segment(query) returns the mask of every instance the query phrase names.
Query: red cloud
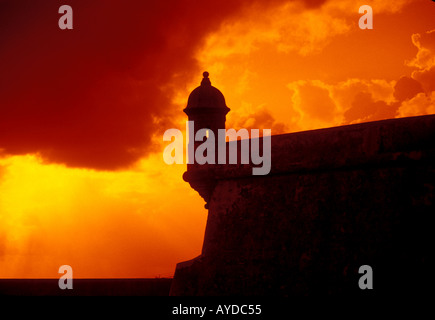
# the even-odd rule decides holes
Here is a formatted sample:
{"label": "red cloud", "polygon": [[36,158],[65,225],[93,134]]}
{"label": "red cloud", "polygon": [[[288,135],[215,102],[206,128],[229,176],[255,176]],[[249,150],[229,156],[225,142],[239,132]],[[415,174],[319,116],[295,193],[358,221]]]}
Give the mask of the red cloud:
{"label": "red cloud", "polygon": [[[171,126],[171,116],[181,114],[182,106],[175,106],[171,104],[172,92],[170,88],[182,87],[200,72],[193,57],[205,36],[219,26],[223,20],[236,14],[246,5],[251,5],[254,1],[200,1],[196,2],[185,0],[108,2],[104,1],[74,1],[70,3],[74,16],[74,30],[59,30],[58,25],[58,7],[64,3],[57,1],[33,1],[13,0],[0,2],[0,139],[0,150],[5,154],[39,153],[45,161],[64,163],[70,166],[110,170],[125,167],[153,150],[151,139],[153,133],[163,131],[168,128],[159,127],[153,119],[160,119],[159,125]],[[311,5],[319,5],[324,1],[305,1]],[[277,0],[266,4],[272,6],[282,1]]]}

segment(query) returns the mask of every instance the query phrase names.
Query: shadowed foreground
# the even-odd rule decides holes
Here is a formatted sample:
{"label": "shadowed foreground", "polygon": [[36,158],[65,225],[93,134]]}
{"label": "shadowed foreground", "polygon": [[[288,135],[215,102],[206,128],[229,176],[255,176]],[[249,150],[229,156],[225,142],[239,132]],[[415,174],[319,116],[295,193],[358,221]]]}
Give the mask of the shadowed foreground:
{"label": "shadowed foreground", "polygon": [[58,285],[59,279],[0,279],[0,295],[40,296],[132,296],[168,296],[172,280],[169,278],[158,278],[156,279],[73,279],[73,290],[61,290]]}

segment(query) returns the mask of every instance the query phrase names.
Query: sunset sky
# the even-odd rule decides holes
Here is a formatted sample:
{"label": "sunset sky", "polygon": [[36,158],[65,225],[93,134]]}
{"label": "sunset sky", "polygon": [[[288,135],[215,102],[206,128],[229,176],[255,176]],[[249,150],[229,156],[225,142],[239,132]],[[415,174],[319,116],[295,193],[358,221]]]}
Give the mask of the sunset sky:
{"label": "sunset sky", "polygon": [[[200,84],[203,70],[209,72],[212,85],[221,90],[231,111],[227,116],[227,128],[269,128],[276,134],[392,118],[435,113],[435,2],[428,0],[368,1],[334,0],[274,1],[192,1],[186,0],[146,1],[135,0],[119,1],[86,0],[52,1],[0,0],[0,278],[57,278],[59,265],[71,265],[76,278],[148,277],[172,276],[176,263],[197,257],[201,251],[207,216],[203,200],[182,178],[186,165],[166,165],[161,154],[168,143],[162,140],[163,133],[170,128],[185,130],[186,115],[182,112],[190,92]],[[73,8],[73,30],[62,30],[58,28],[59,6],[67,4]],[[373,9],[373,30],[361,30],[358,25],[360,5],[370,5]]]}

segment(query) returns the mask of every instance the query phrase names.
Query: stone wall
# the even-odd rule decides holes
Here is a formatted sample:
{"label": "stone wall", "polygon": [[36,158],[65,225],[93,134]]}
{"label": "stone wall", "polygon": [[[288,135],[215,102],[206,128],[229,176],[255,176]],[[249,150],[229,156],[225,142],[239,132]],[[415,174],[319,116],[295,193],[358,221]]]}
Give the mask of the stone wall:
{"label": "stone wall", "polygon": [[[390,120],[289,134],[272,136],[272,169],[270,175],[253,177],[250,165],[225,165],[202,167],[197,174],[213,187],[208,205],[209,212],[202,254],[193,260],[178,264],[171,290],[171,295],[277,295],[281,296],[327,294],[396,294],[421,291],[427,286],[428,260],[432,253],[433,233],[429,217],[435,213],[435,115]],[[358,286],[358,270],[361,265],[369,265],[373,268],[374,290],[361,290]]]}

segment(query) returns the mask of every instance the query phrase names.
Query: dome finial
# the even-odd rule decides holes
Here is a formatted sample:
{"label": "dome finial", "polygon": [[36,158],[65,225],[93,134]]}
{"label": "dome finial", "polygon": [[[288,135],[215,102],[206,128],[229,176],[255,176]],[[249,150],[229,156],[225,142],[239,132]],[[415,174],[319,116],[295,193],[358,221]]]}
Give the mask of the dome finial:
{"label": "dome finial", "polygon": [[209,77],[209,73],[206,71],[204,72],[203,73],[203,77],[204,77],[201,82],[201,85],[211,85],[211,83],[208,77]]}

